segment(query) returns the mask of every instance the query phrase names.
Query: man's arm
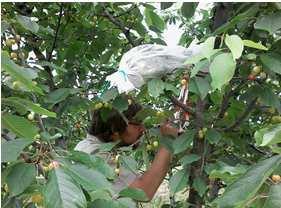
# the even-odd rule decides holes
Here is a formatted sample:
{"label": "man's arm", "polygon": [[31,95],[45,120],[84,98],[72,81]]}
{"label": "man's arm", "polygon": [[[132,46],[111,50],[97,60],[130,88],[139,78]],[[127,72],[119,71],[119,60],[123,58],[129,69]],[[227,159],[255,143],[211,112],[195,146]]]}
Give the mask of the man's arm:
{"label": "man's arm", "polygon": [[138,178],[129,185],[131,186],[129,187],[142,189],[146,194],[150,202],[158,188],[162,182],[168,171],[170,162],[172,157],[171,153],[166,149],[164,147],[160,147],[158,152],[153,161],[150,168],[140,177]]}
{"label": "man's arm", "polygon": [[[164,147],[160,147],[152,163],[150,168],[140,177],[133,181],[130,185],[131,186],[129,187],[142,189],[146,194],[149,200],[151,200],[167,173],[169,169],[170,162],[172,158],[172,154],[165,148]],[[163,136],[164,135],[170,135],[175,136],[178,134],[178,130],[172,127],[168,124],[164,124],[166,125],[161,126],[160,130]]]}

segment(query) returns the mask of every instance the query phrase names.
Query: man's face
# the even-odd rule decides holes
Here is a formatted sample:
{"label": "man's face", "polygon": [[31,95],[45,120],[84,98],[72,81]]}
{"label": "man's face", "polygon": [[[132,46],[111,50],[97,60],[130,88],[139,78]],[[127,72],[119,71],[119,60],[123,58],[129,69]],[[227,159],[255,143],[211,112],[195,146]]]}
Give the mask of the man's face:
{"label": "man's face", "polygon": [[130,145],[135,143],[142,135],[145,130],[144,125],[142,124],[130,123],[130,121],[125,131],[120,135],[122,139],[122,140],[126,145]]}

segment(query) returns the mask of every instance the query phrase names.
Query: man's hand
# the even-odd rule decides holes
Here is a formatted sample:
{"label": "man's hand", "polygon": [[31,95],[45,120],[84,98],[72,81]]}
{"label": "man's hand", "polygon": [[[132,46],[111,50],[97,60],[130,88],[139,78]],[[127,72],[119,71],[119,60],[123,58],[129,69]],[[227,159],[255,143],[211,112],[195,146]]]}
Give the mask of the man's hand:
{"label": "man's hand", "polygon": [[164,123],[160,126],[160,131],[163,136],[170,136],[177,137],[179,133],[179,129],[176,128],[171,125],[170,123],[166,122]]}

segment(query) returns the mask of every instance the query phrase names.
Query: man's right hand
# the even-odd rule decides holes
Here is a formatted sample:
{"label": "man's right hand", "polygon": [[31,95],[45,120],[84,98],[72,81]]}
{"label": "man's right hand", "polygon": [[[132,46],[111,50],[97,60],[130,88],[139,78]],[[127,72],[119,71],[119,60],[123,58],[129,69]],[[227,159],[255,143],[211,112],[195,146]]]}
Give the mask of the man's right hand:
{"label": "man's right hand", "polygon": [[160,131],[163,136],[170,136],[177,137],[179,134],[179,129],[176,128],[171,125],[170,123],[166,122],[161,125],[160,126]]}

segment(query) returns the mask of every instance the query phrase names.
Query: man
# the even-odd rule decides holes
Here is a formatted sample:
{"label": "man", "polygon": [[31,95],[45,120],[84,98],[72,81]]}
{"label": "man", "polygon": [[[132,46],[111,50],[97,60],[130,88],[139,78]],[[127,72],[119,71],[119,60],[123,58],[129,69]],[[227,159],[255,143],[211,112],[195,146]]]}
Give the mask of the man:
{"label": "man", "polygon": [[[101,118],[101,109],[93,111],[92,120],[89,130],[89,134],[86,139],[78,143],[74,150],[83,151],[92,154],[96,153],[100,144],[104,142],[109,142],[120,141],[121,145],[128,146],[136,143],[145,131],[144,125],[134,120],[134,116],[141,110],[141,106],[135,103],[131,103],[123,114],[123,116],[115,110],[112,109],[106,121]],[[149,169],[141,175],[137,175],[131,172],[121,171],[119,177],[114,183],[114,187],[115,191],[119,191],[127,186],[141,189],[145,192],[149,200],[151,200],[164,178],[168,170],[172,155],[168,150],[163,147],[160,147]],[[165,124],[160,126],[160,131],[162,135],[177,136],[179,131],[168,124]],[[108,165],[114,165],[113,163]]]}

